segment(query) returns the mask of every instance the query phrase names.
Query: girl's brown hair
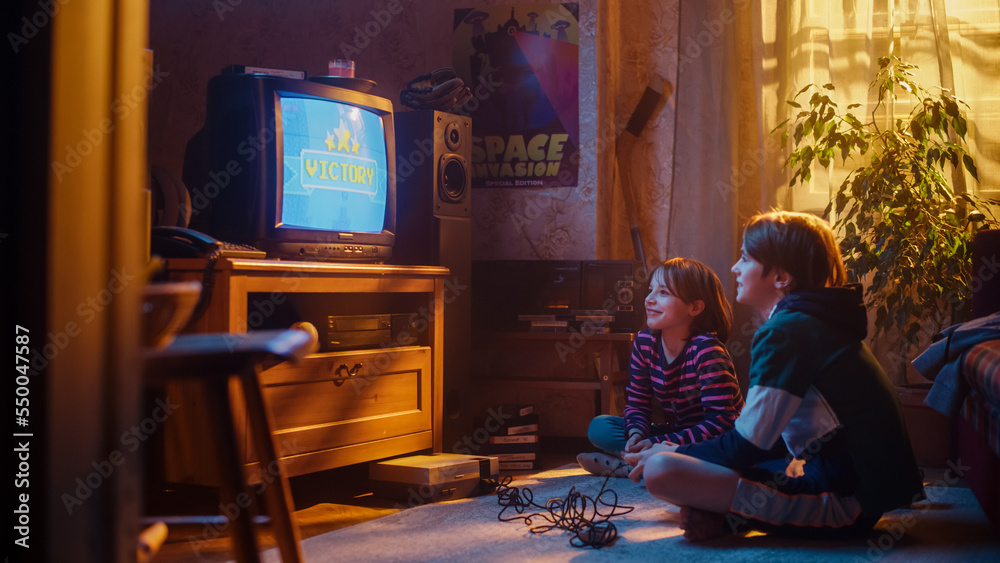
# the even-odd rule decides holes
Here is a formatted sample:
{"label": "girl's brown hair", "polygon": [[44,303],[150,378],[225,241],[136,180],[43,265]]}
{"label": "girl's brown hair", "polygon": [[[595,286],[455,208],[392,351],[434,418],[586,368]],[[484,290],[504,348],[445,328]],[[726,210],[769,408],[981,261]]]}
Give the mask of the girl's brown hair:
{"label": "girl's brown hair", "polygon": [[706,265],[696,260],[684,258],[673,258],[662,263],[653,273],[652,280],[667,288],[671,294],[688,304],[700,299],[705,305],[704,310],[692,321],[692,330],[694,334],[708,332],[714,332],[722,343],[728,339],[732,325],[732,309],[723,292],[722,284],[716,274]]}
{"label": "girl's brown hair", "polygon": [[754,216],[747,223],[743,238],[743,249],[751,257],[763,265],[765,275],[773,268],[779,268],[793,277],[792,290],[815,289],[826,287],[840,287],[848,282],[839,247],[831,229],[825,221],[813,215],[797,212],[775,211]]}

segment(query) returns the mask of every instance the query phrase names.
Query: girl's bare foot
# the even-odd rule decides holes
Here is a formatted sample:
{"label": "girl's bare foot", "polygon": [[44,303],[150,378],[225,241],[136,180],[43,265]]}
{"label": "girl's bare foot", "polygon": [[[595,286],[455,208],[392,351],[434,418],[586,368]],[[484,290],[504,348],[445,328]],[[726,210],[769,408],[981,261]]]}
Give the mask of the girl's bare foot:
{"label": "girl's bare foot", "polygon": [[606,476],[611,476],[621,478],[627,478],[633,469],[630,465],[620,459],[601,452],[596,452],[592,453],[584,453],[578,454],[577,459],[580,466],[593,475]]}

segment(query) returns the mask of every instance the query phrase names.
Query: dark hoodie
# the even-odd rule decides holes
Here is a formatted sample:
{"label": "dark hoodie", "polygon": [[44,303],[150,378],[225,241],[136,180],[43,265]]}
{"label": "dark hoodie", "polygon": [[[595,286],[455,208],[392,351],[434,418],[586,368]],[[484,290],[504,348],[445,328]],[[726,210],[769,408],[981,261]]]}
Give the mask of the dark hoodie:
{"label": "dark hoodie", "polygon": [[846,333],[856,340],[864,340],[867,335],[868,321],[867,312],[862,300],[862,289],[860,285],[854,284],[845,287],[798,291],[787,296],[774,308],[776,312],[786,309],[803,312]]}
{"label": "dark hoodie", "polygon": [[677,451],[738,470],[751,467],[773,456],[769,451],[783,438],[791,454],[804,458],[810,452],[818,456],[844,456],[850,459],[847,470],[855,472],[857,485],[853,494],[861,502],[863,515],[874,518],[889,510],[904,506],[921,497],[922,485],[895,391],[863,340],[867,332],[867,319],[859,286],[794,292],[781,301],[755,335],[751,351],[750,384],[746,404],[733,430],[715,439],[682,447]]}

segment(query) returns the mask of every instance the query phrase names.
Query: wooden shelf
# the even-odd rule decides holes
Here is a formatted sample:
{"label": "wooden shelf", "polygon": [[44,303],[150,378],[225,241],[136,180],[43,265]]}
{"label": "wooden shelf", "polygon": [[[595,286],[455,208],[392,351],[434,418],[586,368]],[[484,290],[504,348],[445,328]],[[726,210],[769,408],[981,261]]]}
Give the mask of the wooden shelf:
{"label": "wooden shelf", "polygon": [[634,341],[635,333],[622,333],[618,332],[585,334],[578,331],[573,330],[564,332],[540,332],[518,331],[495,332],[488,335],[491,337],[500,339],[525,340],[567,340],[573,338],[584,338],[588,340],[603,341],[625,341],[630,342]]}
{"label": "wooden shelf", "polygon": [[[281,275],[293,273],[305,273],[315,275],[349,276],[353,275],[381,277],[399,275],[407,276],[446,275],[450,272],[447,268],[436,266],[417,266],[356,263],[343,263],[312,261],[296,261],[269,259],[255,259],[227,258],[216,263],[215,269],[232,271],[270,273]],[[201,272],[204,268],[207,260],[199,258],[168,259],[168,270],[173,271],[191,270]]]}
{"label": "wooden shelf", "polygon": [[[477,386],[486,389],[506,388],[524,390],[517,402],[529,402],[544,400],[547,391],[585,391],[594,393],[593,413],[574,412],[574,416],[587,418],[572,426],[585,433],[589,418],[597,414],[616,414],[614,383],[626,369],[635,333],[596,333],[587,335],[576,331],[554,332],[504,331],[481,333],[474,339],[475,347],[473,354],[482,360],[483,370]],[[546,412],[543,406],[539,412],[544,417]]]}
{"label": "wooden shelf", "polygon": [[[310,311],[292,308],[298,315],[312,314],[322,342],[327,335],[327,315],[412,314],[420,318],[418,345],[331,352],[310,355],[298,362],[280,364],[260,373],[263,394],[276,422],[275,434],[284,471],[291,476],[425,450],[442,451],[444,282],[450,270],[435,266],[400,266],[223,258],[216,263],[212,273],[214,289],[206,313],[197,323],[194,332],[246,333],[263,327],[260,323],[287,322],[279,313],[280,307],[293,301],[309,305]],[[200,388],[193,385],[168,389],[171,400],[181,405],[165,426],[166,474],[169,481],[215,485],[218,477],[208,468],[216,446],[200,431],[207,422]],[[170,259],[167,272],[171,280],[204,280],[206,259]],[[245,465],[252,475],[258,468],[257,456],[244,435],[239,437]],[[237,412],[233,415],[245,418],[246,412]]]}

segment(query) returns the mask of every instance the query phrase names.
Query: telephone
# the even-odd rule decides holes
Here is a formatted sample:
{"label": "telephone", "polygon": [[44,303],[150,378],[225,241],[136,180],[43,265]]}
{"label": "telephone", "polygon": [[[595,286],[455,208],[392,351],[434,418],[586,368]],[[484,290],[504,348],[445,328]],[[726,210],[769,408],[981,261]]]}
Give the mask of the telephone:
{"label": "telephone", "polygon": [[221,242],[208,235],[195,230],[181,227],[152,226],[150,246],[151,253],[166,258],[206,258],[214,256],[223,256],[237,258],[265,258],[267,253],[250,246]]}
{"label": "telephone", "polygon": [[155,226],[151,228],[150,253],[165,258],[207,258],[202,284],[202,292],[185,330],[193,326],[206,312],[213,292],[215,263],[221,257],[242,258],[265,258],[267,253],[250,246],[219,241],[208,235],[192,229],[170,226]]}
{"label": "telephone", "polygon": [[207,235],[194,230],[180,227],[166,227],[158,226],[152,228],[150,253],[169,258],[185,258],[208,257],[221,248],[221,243],[213,238]]}

